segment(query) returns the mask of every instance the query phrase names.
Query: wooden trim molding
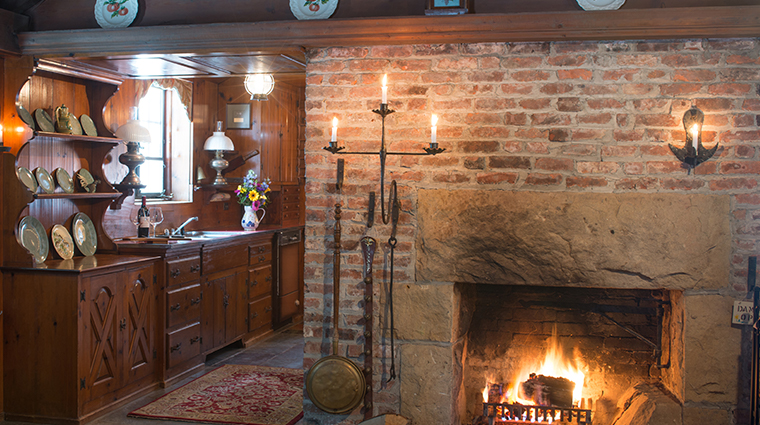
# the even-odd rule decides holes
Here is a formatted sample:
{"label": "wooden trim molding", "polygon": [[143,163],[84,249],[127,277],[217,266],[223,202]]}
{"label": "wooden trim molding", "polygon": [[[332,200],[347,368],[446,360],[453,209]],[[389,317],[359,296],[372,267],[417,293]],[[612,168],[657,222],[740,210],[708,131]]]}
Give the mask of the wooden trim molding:
{"label": "wooden trim molding", "polygon": [[760,37],[760,6],[730,6],[596,11],[445,16],[417,16],[413,17],[304,21],[291,21],[140,27],[108,30],[98,29],[29,32],[18,34],[22,54],[44,57],[180,53],[234,53],[299,51],[312,47],[447,43],[510,42],[577,40],[615,40]]}

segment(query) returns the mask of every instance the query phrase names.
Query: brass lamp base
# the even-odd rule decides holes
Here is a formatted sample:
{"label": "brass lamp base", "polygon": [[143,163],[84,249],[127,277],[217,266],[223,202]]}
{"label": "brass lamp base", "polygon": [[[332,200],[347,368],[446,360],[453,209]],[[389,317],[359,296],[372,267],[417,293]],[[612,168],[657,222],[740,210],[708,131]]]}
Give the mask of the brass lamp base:
{"label": "brass lamp base", "polygon": [[119,158],[119,162],[127,166],[129,170],[127,174],[121,182],[120,185],[140,186],[141,184],[139,177],[136,172],[136,168],[140,166],[145,161],[145,157],[139,153],[139,145],[135,142],[127,142],[127,152],[120,155]]}
{"label": "brass lamp base", "polygon": [[222,171],[228,167],[229,163],[226,159],[223,158],[223,150],[216,150],[215,157],[210,161],[210,165],[212,169],[216,170],[217,174],[212,184],[215,185],[227,185],[227,180],[222,176]]}

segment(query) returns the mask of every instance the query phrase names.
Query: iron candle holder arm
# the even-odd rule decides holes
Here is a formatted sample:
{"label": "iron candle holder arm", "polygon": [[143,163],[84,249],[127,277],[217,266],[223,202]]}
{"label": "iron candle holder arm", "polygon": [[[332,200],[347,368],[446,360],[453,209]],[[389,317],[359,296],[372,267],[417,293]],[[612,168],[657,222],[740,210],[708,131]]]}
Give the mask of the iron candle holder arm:
{"label": "iron candle holder arm", "polygon": [[379,152],[364,152],[344,151],[345,147],[339,147],[337,142],[330,142],[328,146],[322,148],[332,154],[347,155],[377,155],[380,157],[381,189],[381,211],[383,223],[388,224],[393,217],[394,223],[392,233],[395,237],[396,230],[395,228],[398,218],[398,204],[396,184],[395,179],[391,183],[391,193],[389,194],[388,209],[389,214],[386,213],[384,194],[384,181],[386,157],[389,155],[420,156],[435,155],[444,152],[445,148],[439,148],[436,142],[427,148],[423,148],[424,152],[389,152],[386,150],[385,135],[385,118],[396,111],[390,109],[386,103],[382,103],[379,109],[372,110],[372,112],[381,116],[382,127],[381,138],[381,146]]}

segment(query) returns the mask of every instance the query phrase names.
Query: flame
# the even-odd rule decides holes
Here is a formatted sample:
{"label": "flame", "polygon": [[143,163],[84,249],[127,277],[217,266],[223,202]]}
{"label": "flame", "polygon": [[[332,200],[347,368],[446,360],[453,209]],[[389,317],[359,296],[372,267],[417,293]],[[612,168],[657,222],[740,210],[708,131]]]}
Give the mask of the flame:
{"label": "flame", "polygon": [[[545,357],[539,363],[527,361],[514,376],[510,385],[505,391],[502,402],[511,403],[518,403],[524,405],[535,405],[535,401],[519,398],[517,389],[523,381],[527,381],[531,374],[565,378],[575,383],[573,394],[573,405],[578,406],[583,394],[586,367],[581,363],[577,352],[574,359],[569,359],[564,356],[562,347],[557,337],[555,328],[551,337],[547,339],[547,349]],[[487,382],[483,395],[484,401],[488,401],[488,390],[491,383]]]}

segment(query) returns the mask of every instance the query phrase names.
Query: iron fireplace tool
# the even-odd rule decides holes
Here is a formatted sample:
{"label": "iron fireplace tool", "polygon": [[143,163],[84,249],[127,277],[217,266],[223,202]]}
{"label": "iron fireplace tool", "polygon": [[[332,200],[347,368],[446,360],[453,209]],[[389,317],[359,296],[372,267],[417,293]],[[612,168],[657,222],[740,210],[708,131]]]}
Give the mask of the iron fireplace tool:
{"label": "iron fireplace tool", "polygon": [[391,382],[396,378],[395,363],[394,329],[393,285],[394,269],[394,251],[397,244],[396,234],[399,217],[400,204],[395,193],[396,192],[395,179],[391,187],[394,192],[394,201],[391,207],[391,218],[392,226],[391,235],[388,241],[390,248],[390,268],[389,291],[390,328],[391,356],[391,365],[389,371],[389,378],[386,382]]}
{"label": "iron fireplace tool", "polygon": [[365,313],[364,317],[365,321],[365,349],[364,353],[365,357],[365,368],[367,384],[367,393],[365,397],[365,420],[370,418],[372,414],[373,382],[373,340],[372,336],[373,328],[373,286],[372,265],[377,243],[375,239],[371,237],[366,236],[361,239],[362,256],[364,264],[363,270],[365,287]]}
{"label": "iron fireplace tool", "polygon": [[341,238],[341,206],[338,202],[335,206],[335,228],[334,233],[335,245],[333,257],[333,335],[332,348],[333,354],[317,361],[309,370],[306,380],[306,388],[308,396],[317,407],[326,412],[334,414],[341,414],[349,412],[356,408],[363,401],[367,388],[364,373],[354,362],[345,357],[338,355],[339,340],[340,270]]}

